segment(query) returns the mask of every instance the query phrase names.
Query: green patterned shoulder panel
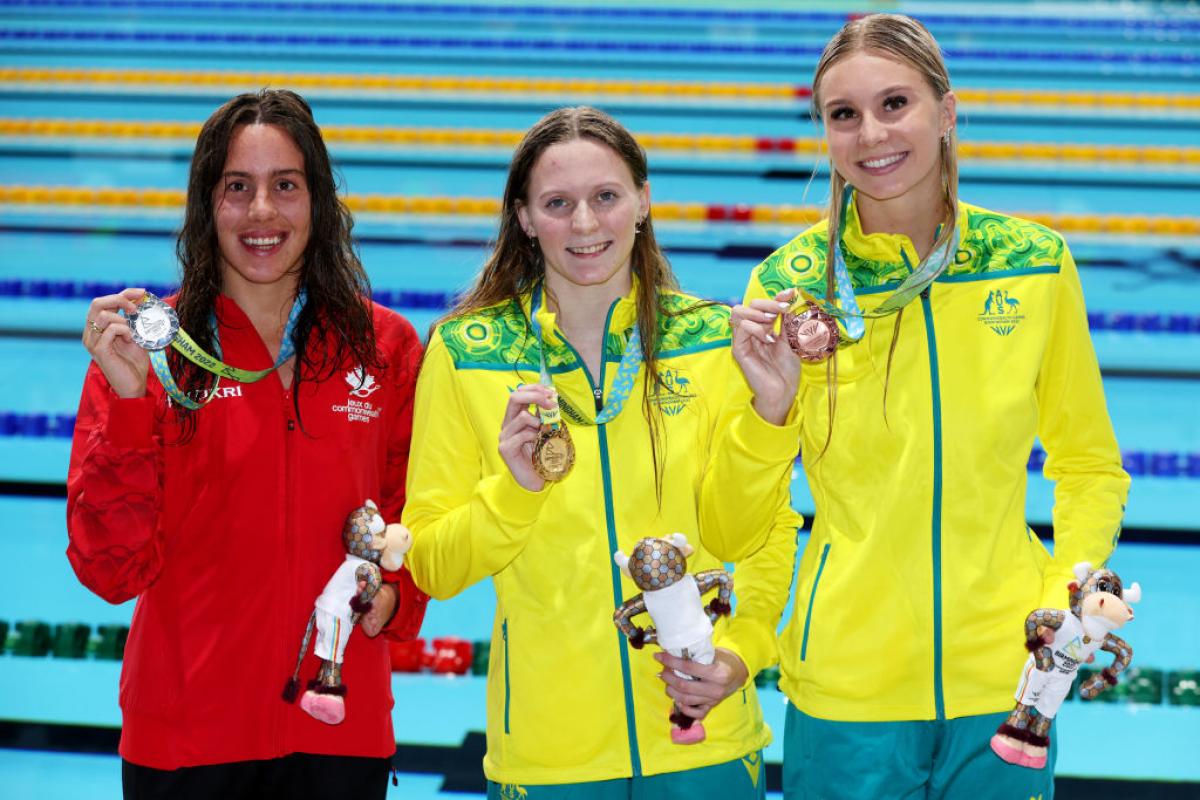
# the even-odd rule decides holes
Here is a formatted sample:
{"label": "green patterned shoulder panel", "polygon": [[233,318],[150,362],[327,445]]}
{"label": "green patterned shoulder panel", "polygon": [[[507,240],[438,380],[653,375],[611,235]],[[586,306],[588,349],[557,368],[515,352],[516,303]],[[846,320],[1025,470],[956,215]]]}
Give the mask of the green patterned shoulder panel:
{"label": "green patterned shoulder panel", "polygon": [[662,303],[665,313],[659,317],[659,353],[665,356],[726,345],[731,340],[730,308],[724,305],[705,301],[693,296],[673,292],[663,294]]}
{"label": "green patterned shoulder panel", "polygon": [[[727,346],[731,340],[730,307],[677,292],[663,292],[661,296],[661,311],[658,319],[659,333],[658,353],[662,356],[671,356],[714,347]],[[607,360],[619,360],[624,352],[629,331],[608,331],[605,344],[605,356]]]}
{"label": "green patterned shoulder panel", "polygon": [[[445,321],[438,326],[438,331],[457,368],[483,368],[523,366],[536,370],[538,359],[536,346],[523,313],[515,303],[506,302]],[[659,318],[659,351],[665,355],[727,345],[730,340],[730,309],[724,305],[712,304],[692,296],[671,292],[662,295],[663,314]],[[568,345],[546,347],[547,368],[553,373],[575,368],[576,356]],[[607,360],[619,360],[624,352],[628,332],[608,331],[605,344],[605,355]]]}
{"label": "green patterned shoulder panel", "polygon": [[1038,223],[993,212],[967,205],[968,229],[953,264],[947,269],[947,275],[1009,271],[1060,265],[1065,251],[1064,239],[1057,232]]}
{"label": "green patterned shoulder panel", "polygon": [[827,225],[823,220],[802,233],[767,257],[754,271],[759,281],[770,297],[788,288],[799,287],[818,295],[824,294],[825,273],[824,266],[828,249]]}
{"label": "green patterned shoulder panel", "polygon": [[499,365],[536,364],[537,356],[524,314],[514,302],[508,301],[445,321],[438,326],[438,331],[456,367]]}

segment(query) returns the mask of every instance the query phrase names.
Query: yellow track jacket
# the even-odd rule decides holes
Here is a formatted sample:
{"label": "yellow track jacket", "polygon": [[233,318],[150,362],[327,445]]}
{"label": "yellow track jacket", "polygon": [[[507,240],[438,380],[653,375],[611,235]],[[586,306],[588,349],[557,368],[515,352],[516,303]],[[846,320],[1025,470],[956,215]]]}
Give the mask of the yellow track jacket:
{"label": "yellow track jacket", "polygon": [[[676,771],[730,761],[755,751],[770,741],[752,681],[717,706],[704,721],[708,740],[692,747],[673,745],[669,738],[670,702],[652,654],[659,648],[632,649],[611,620],[616,607],[639,589],[615,567],[613,551],[628,551],[639,538],[684,532],[698,552],[687,561],[690,573],[714,568],[745,553],[744,523],[770,530],[774,516],[794,533],[799,520],[787,505],[786,475],[796,443],[753,415],[732,415],[727,401],[742,378],[730,356],[729,309],[715,305],[686,311],[701,301],[678,294],[666,294],[666,304],[679,315],[662,315],[659,372],[663,386],[651,398],[659,426],[658,462],[662,465],[662,506],[658,505],[648,426],[643,413],[643,366],[621,414],[607,424],[594,425],[598,388],[606,399],[635,319],[634,291],[610,308],[602,373],[594,377],[558,330],[543,298],[538,315],[545,338],[546,358],[578,456],[573,470],[563,481],[532,494],[515,482],[496,449],[508,393],[520,384],[538,381],[537,352],[528,321],[529,297],[441,323],[431,335],[417,388],[405,522],[415,537],[406,562],[418,585],[435,598],[447,599],[483,578],[493,577],[497,600],[488,676],[486,776],[499,783],[544,784],[585,782]],[[758,565],[752,558],[736,566],[736,614],[715,626],[715,643],[739,653],[753,675],[775,659],[774,637],[788,586],[764,595],[770,563]],[[754,452],[753,456],[716,464],[712,451],[718,428],[740,444],[727,452]],[[710,533],[731,545],[715,553],[702,547]]]}
{"label": "yellow track jacket", "polygon": [[[868,320],[864,339],[837,352],[832,438],[822,457],[830,422],[830,363],[802,366],[796,427],[816,509],[813,530],[799,568],[793,614],[780,640],[781,688],[801,711],[820,718],[850,721],[931,720],[1007,710],[1025,657],[1023,619],[1038,606],[1067,608],[1072,565],[1083,560],[1103,564],[1116,544],[1129,483],[1108,417],[1075,264],[1061,236],[1040,225],[960,203],[956,262],[903,311],[888,384],[887,365],[896,317]],[[862,310],[877,308],[918,261],[908,237],[888,234],[863,235],[854,207],[848,213],[842,246]],[[822,221],[774,253],[753,271],[746,297],[764,297],[793,286],[823,298],[828,235]],[[1048,453],[1044,472],[1056,485],[1054,513],[1054,559],[1025,524],[1026,464],[1036,435]],[[773,591],[792,578],[792,556],[776,541]],[[787,541],[787,530],[769,538]]]}

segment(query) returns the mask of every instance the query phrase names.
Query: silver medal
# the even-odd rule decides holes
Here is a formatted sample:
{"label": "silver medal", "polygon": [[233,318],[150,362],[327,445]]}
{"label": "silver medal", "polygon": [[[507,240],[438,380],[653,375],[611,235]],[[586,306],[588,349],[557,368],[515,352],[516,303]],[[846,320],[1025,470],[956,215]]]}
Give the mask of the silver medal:
{"label": "silver medal", "polygon": [[179,321],[176,311],[164,301],[148,292],[139,305],[136,312],[128,317],[127,321],[136,344],[145,349],[154,351],[164,349],[172,342],[179,330]]}

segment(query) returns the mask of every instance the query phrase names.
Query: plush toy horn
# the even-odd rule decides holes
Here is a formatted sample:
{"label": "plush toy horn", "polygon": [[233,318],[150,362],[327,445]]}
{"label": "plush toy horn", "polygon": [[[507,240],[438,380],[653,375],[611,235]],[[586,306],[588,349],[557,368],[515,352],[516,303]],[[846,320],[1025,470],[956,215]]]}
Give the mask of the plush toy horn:
{"label": "plush toy horn", "polygon": [[1141,599],[1141,592],[1140,585],[1136,582],[1135,582],[1123,590],[1123,599],[1128,603],[1138,603]]}
{"label": "plush toy horn", "polygon": [[1086,581],[1091,571],[1091,566],[1090,562],[1079,562],[1073,568],[1073,573],[1081,584]]}
{"label": "plush toy horn", "polygon": [[677,532],[669,535],[664,538],[677,548],[678,548],[685,558],[689,557],[694,553],[694,549],[689,543],[685,534]]}
{"label": "plush toy horn", "polygon": [[614,560],[622,572],[628,577],[632,577],[628,567],[629,556],[620,551],[616,551],[613,555]]}

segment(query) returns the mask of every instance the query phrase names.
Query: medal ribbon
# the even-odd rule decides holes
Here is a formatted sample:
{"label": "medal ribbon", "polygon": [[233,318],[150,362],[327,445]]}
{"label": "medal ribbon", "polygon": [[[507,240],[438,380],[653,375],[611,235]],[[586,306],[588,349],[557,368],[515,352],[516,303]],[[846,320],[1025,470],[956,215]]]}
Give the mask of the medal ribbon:
{"label": "medal ribbon", "polygon": [[[636,324],[632,330],[607,399],[595,420],[595,425],[606,424],[618,416],[632,391],[637,372],[643,360],[640,344],[640,333]],[[553,388],[553,381],[547,369],[544,353],[544,343],[541,326],[537,319],[537,315],[541,302],[542,288],[540,284],[535,287],[531,301],[530,319],[535,339],[537,343],[541,384]],[[538,407],[541,422],[555,429],[561,424],[561,413],[557,404],[551,411]]]}
{"label": "medal ribbon", "polygon": [[264,370],[252,371],[232,367],[220,360],[220,348],[217,321],[214,313],[211,319],[213,337],[217,358],[204,351],[181,327],[170,344],[183,356],[193,363],[218,377],[203,402],[198,403],[187,396],[179,387],[171,374],[165,349],[148,351],[151,364],[164,389],[174,402],[192,410],[200,409],[214,398],[221,376],[242,383],[254,383],[269,375],[295,355],[295,349],[292,339],[299,316],[306,302],[306,292],[301,288],[288,315],[279,353],[273,366]]}
{"label": "medal ribbon", "polygon": [[857,342],[865,333],[865,319],[885,317],[898,312],[942,274],[952,261],[957,250],[958,236],[957,220],[953,231],[945,246],[927,255],[891,295],[873,311],[863,312],[858,304],[849,272],[840,244],[853,189],[848,183],[843,194],[840,219],[838,227],[838,242],[830,242],[828,248],[833,265],[838,306],[824,301],[816,301],[822,311],[841,320],[849,339]]}

